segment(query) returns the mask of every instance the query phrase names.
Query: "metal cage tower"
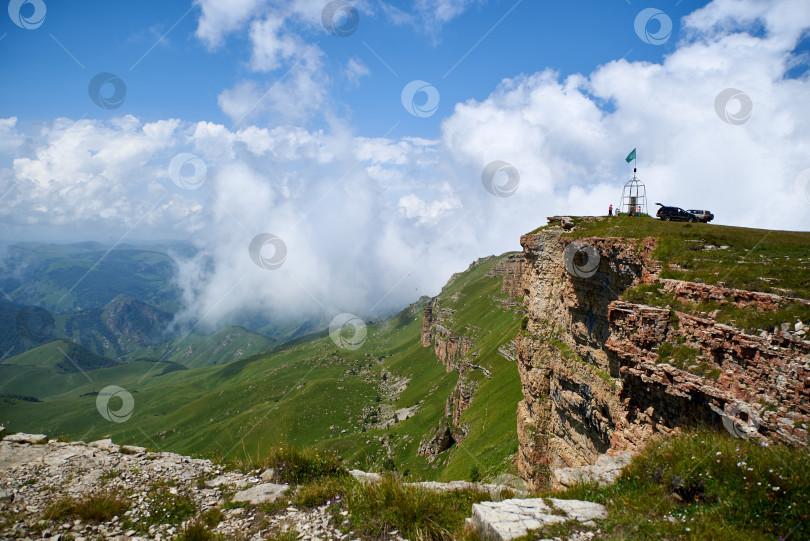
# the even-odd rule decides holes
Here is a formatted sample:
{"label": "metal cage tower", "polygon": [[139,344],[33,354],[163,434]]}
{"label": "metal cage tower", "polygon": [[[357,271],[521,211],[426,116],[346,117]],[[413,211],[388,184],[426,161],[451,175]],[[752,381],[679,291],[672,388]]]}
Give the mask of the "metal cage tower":
{"label": "metal cage tower", "polygon": [[619,208],[621,213],[634,215],[643,214],[648,214],[646,187],[636,176],[636,168],[634,168],[634,177],[626,183],[623,189],[621,203]]}

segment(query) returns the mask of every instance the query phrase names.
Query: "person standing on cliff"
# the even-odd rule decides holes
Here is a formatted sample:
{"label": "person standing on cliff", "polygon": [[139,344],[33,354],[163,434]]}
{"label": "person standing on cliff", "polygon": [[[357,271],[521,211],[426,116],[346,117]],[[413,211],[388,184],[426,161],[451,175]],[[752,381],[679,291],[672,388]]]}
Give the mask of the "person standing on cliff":
{"label": "person standing on cliff", "polygon": [[611,217],[613,214],[613,207],[611,203],[609,206],[608,216]]}

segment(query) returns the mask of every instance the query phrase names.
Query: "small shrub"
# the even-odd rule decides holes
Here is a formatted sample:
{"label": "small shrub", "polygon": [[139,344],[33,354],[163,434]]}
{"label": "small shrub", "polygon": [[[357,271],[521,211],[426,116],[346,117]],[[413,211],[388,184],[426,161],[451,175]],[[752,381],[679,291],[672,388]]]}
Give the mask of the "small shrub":
{"label": "small shrub", "polygon": [[480,490],[459,490],[446,493],[436,492],[403,484],[400,479],[391,475],[387,475],[378,483],[355,483],[346,494],[350,519],[356,531],[369,535],[376,535],[394,528],[399,530],[401,536],[410,539],[439,540],[448,540],[461,533],[472,504],[490,499],[489,492]]}
{"label": "small shrub", "polygon": [[470,469],[470,473],[469,477],[471,482],[478,482],[482,480],[483,476],[478,465],[473,465]]}
{"label": "small shrub", "polygon": [[128,525],[139,531],[146,531],[150,525],[163,524],[179,524],[196,513],[196,505],[189,494],[172,489],[163,482],[151,485],[146,495],[146,511],[138,517],[133,517],[133,523]]}
{"label": "small shrub", "polygon": [[308,449],[300,451],[292,447],[274,448],[264,457],[240,461],[235,465],[241,470],[246,472],[258,469],[274,468],[280,480],[293,484],[303,484],[323,478],[337,478],[347,476],[348,471],[337,456],[331,452]]}
{"label": "small shrub", "polygon": [[81,498],[64,497],[54,502],[45,510],[43,517],[47,520],[57,520],[74,516],[88,522],[105,522],[110,520],[115,516],[122,516],[128,508],[128,504],[119,494],[111,492],[103,492],[99,494],[89,494]]}
{"label": "small shrub", "polygon": [[174,539],[176,541],[212,541],[217,537],[210,531],[205,523],[199,520],[195,520],[185,525]]}
{"label": "small shrub", "polygon": [[336,479],[327,479],[299,486],[297,491],[293,500],[294,505],[304,507],[315,507],[327,504],[328,502],[345,500],[346,494],[346,482],[341,479]]}
{"label": "small shrub", "polygon": [[218,507],[213,507],[202,513],[199,520],[205,525],[210,528],[214,528],[222,521],[223,515],[221,509]]}
{"label": "small shrub", "polygon": [[298,531],[294,529],[290,529],[277,532],[271,535],[266,539],[269,541],[297,541],[299,537]]}

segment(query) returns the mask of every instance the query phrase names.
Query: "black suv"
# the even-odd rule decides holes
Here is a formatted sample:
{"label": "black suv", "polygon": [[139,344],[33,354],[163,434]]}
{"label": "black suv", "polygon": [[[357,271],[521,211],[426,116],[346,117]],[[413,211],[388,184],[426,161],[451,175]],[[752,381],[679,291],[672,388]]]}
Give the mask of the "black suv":
{"label": "black suv", "polygon": [[660,206],[657,212],[656,216],[660,219],[667,221],[686,221],[692,223],[698,221],[698,218],[693,214],[678,207],[664,206],[659,203],[655,203]]}

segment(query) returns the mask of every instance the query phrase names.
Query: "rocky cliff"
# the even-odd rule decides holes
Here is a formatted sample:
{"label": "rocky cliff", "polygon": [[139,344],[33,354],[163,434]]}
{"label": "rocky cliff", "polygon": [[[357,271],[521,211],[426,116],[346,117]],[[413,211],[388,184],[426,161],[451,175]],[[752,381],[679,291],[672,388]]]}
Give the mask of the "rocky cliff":
{"label": "rocky cliff", "polygon": [[559,228],[549,228],[520,238],[524,251],[522,283],[524,292],[525,328],[517,339],[517,354],[524,399],[519,405],[517,423],[519,440],[518,469],[529,485],[536,488],[547,482],[555,469],[593,464],[601,454],[638,450],[653,434],[670,432],[699,421],[724,426],[733,433],[804,445],[810,440],[802,424],[810,418],[810,343],[795,333],[779,332],[754,336],[732,326],[718,323],[709,313],[702,317],[676,310],[623,301],[619,297],[629,288],[643,284],[659,284],[677,300],[711,298],[760,311],[773,310],[780,302],[779,296],[659,278],[662,266],[653,257],[656,239],[567,238]]}
{"label": "rocky cliff", "polygon": [[[506,254],[497,258],[491,256],[479,259],[471,264],[467,270],[477,272],[489,285],[487,295],[477,295],[471,299],[470,293],[457,282],[460,274],[454,275],[444,287],[441,294],[431,299],[424,308],[421,341],[423,347],[430,348],[448,372],[458,372],[458,381],[446,401],[443,418],[421,442],[417,454],[426,457],[431,463],[442,453],[467,436],[469,426],[462,421],[462,416],[470,406],[483,378],[492,379],[492,374],[486,366],[487,361],[481,362],[476,359],[481,353],[483,340],[492,331],[486,319],[472,323],[470,319],[470,312],[475,312],[477,316],[496,313],[511,312],[510,320],[519,317],[518,307],[521,303],[513,298],[515,292],[514,283],[523,266],[521,254]],[[510,334],[507,340],[498,344],[498,354],[508,360],[513,347]]]}

